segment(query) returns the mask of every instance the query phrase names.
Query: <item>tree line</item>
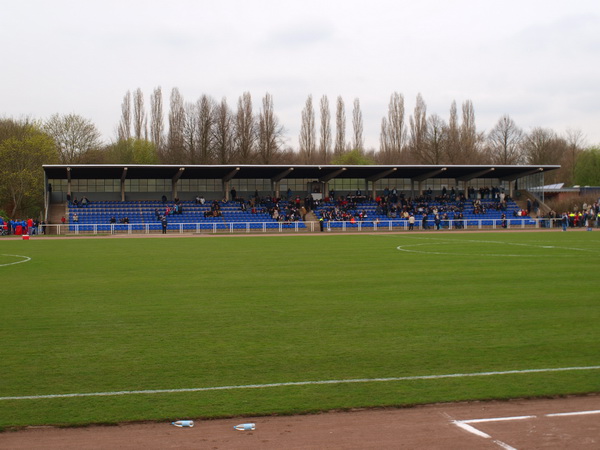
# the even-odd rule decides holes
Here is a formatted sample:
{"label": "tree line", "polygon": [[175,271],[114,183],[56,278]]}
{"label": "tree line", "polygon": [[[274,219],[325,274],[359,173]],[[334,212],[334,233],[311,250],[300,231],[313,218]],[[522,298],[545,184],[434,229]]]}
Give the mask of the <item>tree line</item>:
{"label": "tree line", "polygon": [[[0,205],[13,214],[19,210],[30,209],[35,185],[40,188],[40,169],[35,176],[26,176],[37,165],[53,163],[77,164],[343,164],[528,164],[532,165],[561,164],[561,170],[550,172],[545,181],[572,184],[600,185],[600,175],[589,168],[600,166],[599,148],[587,147],[581,132],[569,130],[563,137],[550,129],[539,127],[524,132],[509,115],[502,115],[491,130],[484,132],[477,129],[473,103],[468,99],[459,108],[454,100],[450,106],[447,119],[437,114],[428,114],[426,102],[419,93],[412,112],[406,112],[403,94],[396,92],[391,94],[386,114],[382,116],[378,149],[364,147],[363,120],[359,98],[354,99],[347,124],[345,100],[339,95],[332,106],[325,94],[314,105],[312,95],[308,96],[300,115],[300,129],[297,148],[287,143],[286,131],[276,114],[273,97],[268,92],[262,98],[257,112],[250,92],[243,93],[232,108],[225,97],[218,101],[205,94],[194,101],[185,101],[178,88],[171,89],[168,106],[164,105],[162,88],[156,87],[147,101],[141,89],[127,92],[123,98],[113,141],[105,144],[93,121],[76,114],[55,114],[44,120],[0,119]],[[32,184],[15,192],[15,177],[30,180]],[[26,168],[13,161],[16,155],[21,155],[22,163],[31,164]]]}

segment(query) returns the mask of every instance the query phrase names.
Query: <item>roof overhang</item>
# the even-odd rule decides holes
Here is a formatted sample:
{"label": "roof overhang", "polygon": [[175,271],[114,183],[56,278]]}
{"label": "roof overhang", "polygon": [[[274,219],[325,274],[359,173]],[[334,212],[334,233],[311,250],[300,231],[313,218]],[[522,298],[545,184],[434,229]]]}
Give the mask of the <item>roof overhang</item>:
{"label": "roof overhang", "polygon": [[491,165],[364,165],[353,166],[343,165],[205,165],[109,165],[44,165],[43,169],[49,179],[132,179],[213,179],[230,180],[234,177],[238,179],[265,179],[278,180],[283,178],[294,179],[304,179],[327,180],[338,178],[346,179],[351,178],[364,179],[374,181],[383,177],[389,179],[404,179],[423,180],[441,178],[447,179],[470,180],[474,178],[484,178],[506,180],[514,180],[531,174],[559,169],[559,165],[530,166],[512,165],[501,166]]}

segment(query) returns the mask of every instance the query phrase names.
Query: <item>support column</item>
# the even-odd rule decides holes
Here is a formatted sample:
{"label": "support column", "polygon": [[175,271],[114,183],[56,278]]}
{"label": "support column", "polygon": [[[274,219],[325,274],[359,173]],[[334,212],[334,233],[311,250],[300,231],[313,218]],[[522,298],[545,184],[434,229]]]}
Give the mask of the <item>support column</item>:
{"label": "support column", "polygon": [[174,180],[172,180],[172,198],[173,200],[178,197],[177,186],[178,181]]}
{"label": "support column", "polygon": [[67,194],[68,198],[71,198],[72,193],[71,174],[71,169],[69,166],[67,169]]}
{"label": "support column", "polygon": [[229,198],[229,181],[222,181],[223,191],[223,197],[227,203],[230,199]]}

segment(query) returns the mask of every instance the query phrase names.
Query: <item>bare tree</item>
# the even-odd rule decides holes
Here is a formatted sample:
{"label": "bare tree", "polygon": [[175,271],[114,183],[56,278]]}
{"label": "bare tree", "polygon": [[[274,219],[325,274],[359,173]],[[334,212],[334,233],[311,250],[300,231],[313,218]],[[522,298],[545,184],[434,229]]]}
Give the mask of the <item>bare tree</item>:
{"label": "bare tree", "polygon": [[53,114],[43,125],[43,130],[54,139],[58,152],[61,163],[66,164],[80,162],[81,157],[88,152],[99,149],[101,145],[100,134],[95,125],[89,120],[74,114],[70,114],[62,116],[58,114]]}
{"label": "bare tree", "polygon": [[526,136],[523,142],[524,151],[527,164],[535,165],[554,164],[559,164],[567,147],[566,141],[558,137],[555,132],[549,129],[545,129],[540,127],[536,127]]}
{"label": "bare tree", "polygon": [[215,104],[214,100],[206,95],[202,95],[200,99],[197,102],[198,124],[198,139],[199,161],[202,164],[207,164],[213,161],[213,133],[214,117],[213,112],[215,109]]}
{"label": "bare tree", "polygon": [[271,94],[266,93],[262,103],[262,108],[259,115],[258,150],[260,160],[262,164],[272,164],[276,159],[282,142],[284,130],[274,112],[274,106]]}
{"label": "bare tree", "polygon": [[[559,164],[564,156],[568,151],[568,145],[565,139],[561,138],[553,131],[549,129],[544,129],[540,127],[536,127],[527,134],[523,142],[523,149],[527,164],[536,165]],[[554,183],[560,180],[561,174],[557,171],[552,171],[545,175],[545,182],[550,183]]]}
{"label": "bare tree", "polygon": [[216,107],[214,112],[213,142],[218,165],[219,164],[228,164],[233,161],[234,151],[234,120],[233,115],[228,105],[225,96],[220,103]]}
{"label": "bare tree", "polygon": [[353,149],[357,150],[362,151],[364,150],[363,129],[363,124],[362,113],[360,107],[360,102],[358,98],[354,99],[353,116]]}
{"label": "bare tree", "polygon": [[523,162],[523,155],[521,151],[521,144],[524,137],[524,133],[508,115],[503,115],[492,130],[488,134],[487,142],[491,161],[496,164],[509,165],[518,164]]}
{"label": "bare tree", "polygon": [[445,131],[445,144],[446,162],[453,164],[458,164],[461,162],[460,139],[460,132],[458,124],[458,119],[456,101],[453,101],[451,105],[449,121]]}
{"label": "bare tree", "polygon": [[238,106],[235,118],[235,141],[237,161],[244,164],[252,162],[254,156],[257,136],[256,127],[256,121],[253,113],[251,93],[246,92],[238,99]]}
{"label": "bare tree", "polygon": [[336,137],[335,141],[334,152],[335,158],[339,157],[344,153],[346,145],[345,140],[345,133],[346,123],[345,108],[343,100],[341,96],[338,96],[336,106]]}
{"label": "bare tree", "polygon": [[186,103],[184,107],[185,111],[184,119],[183,134],[184,159],[181,161],[191,164],[199,164],[199,143],[200,139],[199,134],[200,130],[199,123],[199,118],[198,103]]}
{"label": "bare tree", "polygon": [[185,161],[184,137],[185,119],[185,110],[183,98],[177,88],[173,88],[171,93],[169,117],[169,128],[167,140],[167,148],[163,158],[164,162],[169,163],[181,163]]}
{"label": "bare tree", "polygon": [[427,124],[423,146],[418,147],[417,159],[419,163],[424,164],[438,165],[444,163],[447,157],[446,150],[446,141],[447,137],[446,133],[448,127],[441,117],[436,114],[432,114],[427,120]]}
{"label": "bare tree", "polygon": [[585,145],[585,136],[581,130],[567,129],[566,136],[567,149],[561,162],[561,167],[560,171],[565,173],[564,174],[563,178],[566,183],[571,184],[574,182],[575,176],[575,169],[579,155],[584,151]]}
{"label": "bare tree", "polygon": [[134,137],[139,140],[142,139],[147,139],[147,125],[146,114],[144,104],[144,100],[143,93],[139,87],[133,94],[133,121]]}
{"label": "bare tree", "polygon": [[388,110],[388,143],[387,147],[390,159],[390,162],[398,162],[401,156],[404,146],[406,132],[405,127],[405,116],[404,99],[403,95],[397,92],[395,92],[391,95]]}
{"label": "bare tree", "polygon": [[159,87],[155,88],[150,100],[151,104],[150,137],[151,142],[155,145],[156,150],[160,153],[163,147],[164,141],[164,128],[162,100],[162,93],[160,85]]}
{"label": "bare tree", "polygon": [[320,136],[319,149],[322,162],[329,163],[331,156],[332,135],[331,128],[331,118],[328,98],[325,94],[321,99],[320,104]]}
{"label": "bare tree", "polygon": [[306,101],[301,117],[301,127],[299,140],[300,150],[300,154],[305,163],[313,163],[315,158],[316,148],[315,118],[315,114],[312,102],[312,95],[309,95]]}
{"label": "bare tree", "polygon": [[427,141],[427,136],[428,128],[427,124],[426,105],[420,93],[417,96],[413,115],[409,118],[410,128],[410,137],[409,152],[413,160],[418,160],[419,156],[420,155],[424,154]]}
{"label": "bare tree", "polygon": [[379,158],[380,162],[386,164],[390,164],[390,152],[388,131],[389,129],[387,118],[383,117],[381,122],[380,135],[380,143]]}
{"label": "bare tree", "polygon": [[117,131],[118,136],[118,140],[128,140],[131,136],[131,119],[132,121],[131,112],[131,92],[128,90],[124,97],[121,105],[121,109],[122,113],[121,118]]}
{"label": "bare tree", "polygon": [[471,100],[466,100],[462,106],[462,121],[460,129],[460,156],[459,161],[464,164],[478,164],[483,162],[483,157],[481,147],[484,138],[482,134],[477,132],[475,118],[474,108]]}

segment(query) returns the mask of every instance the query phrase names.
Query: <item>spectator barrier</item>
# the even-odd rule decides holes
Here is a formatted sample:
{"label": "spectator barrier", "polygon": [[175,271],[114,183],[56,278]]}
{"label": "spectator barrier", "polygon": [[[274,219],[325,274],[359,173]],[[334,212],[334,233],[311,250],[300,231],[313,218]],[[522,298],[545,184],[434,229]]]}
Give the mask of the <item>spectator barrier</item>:
{"label": "spectator barrier", "polygon": [[[167,228],[167,234],[174,235],[188,234],[192,235],[288,233],[320,233],[320,222],[275,222],[271,221],[267,222],[204,222],[186,223],[169,222]],[[46,225],[46,235],[72,236],[97,235],[139,235],[162,234],[161,223],[99,224],[72,224],[52,224]],[[403,231],[410,232],[408,221],[403,219],[395,220],[331,221],[323,221],[323,231],[340,233],[353,232],[394,232]],[[444,220],[441,224],[441,230],[437,230],[433,222],[429,221],[428,232],[447,230],[473,231],[478,230],[504,230],[502,219],[469,219],[465,220]],[[553,219],[511,218],[506,220],[506,229],[520,230],[531,229],[560,229],[561,225],[560,219]],[[423,231],[422,222],[418,220],[414,226],[414,231]]]}

